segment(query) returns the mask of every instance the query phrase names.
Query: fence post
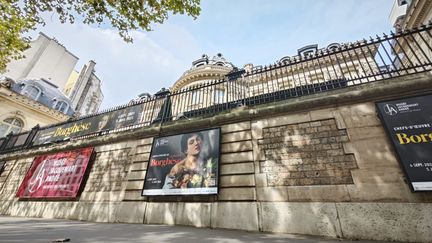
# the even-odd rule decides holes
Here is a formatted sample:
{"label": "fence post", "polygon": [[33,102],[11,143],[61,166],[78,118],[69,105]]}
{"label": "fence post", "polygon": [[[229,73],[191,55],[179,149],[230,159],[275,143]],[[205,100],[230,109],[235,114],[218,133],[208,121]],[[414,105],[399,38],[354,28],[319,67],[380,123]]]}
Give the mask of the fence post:
{"label": "fence post", "polygon": [[5,141],[3,143],[0,148],[0,151],[4,151],[9,143],[13,135],[13,134],[11,131],[7,136],[6,134]]}
{"label": "fence post", "polygon": [[34,138],[37,133],[38,132],[40,127],[38,123],[37,125],[32,128],[23,146],[25,148],[27,148],[31,146]]}
{"label": "fence post", "polygon": [[169,119],[171,115],[171,103],[170,96],[171,92],[167,89],[163,88],[162,89],[154,95],[158,99],[164,99],[163,103],[158,114],[156,119],[155,122],[159,122],[162,123],[168,120],[170,120]]}

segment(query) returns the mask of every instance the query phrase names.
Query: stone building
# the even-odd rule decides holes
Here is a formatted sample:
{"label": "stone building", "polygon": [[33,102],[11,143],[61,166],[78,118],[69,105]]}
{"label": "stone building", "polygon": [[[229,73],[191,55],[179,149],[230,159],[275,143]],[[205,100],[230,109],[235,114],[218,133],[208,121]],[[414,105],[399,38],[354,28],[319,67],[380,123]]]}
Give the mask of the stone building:
{"label": "stone building", "polygon": [[[368,45],[356,50],[340,52],[341,49],[352,47],[356,43],[333,43],[324,48],[320,48],[316,45],[311,45],[298,49],[298,55],[290,57],[286,56],[276,61],[274,65],[268,67],[256,66],[252,64],[247,64],[241,69],[228,62],[220,53],[211,58],[204,54],[201,58],[192,62],[192,67],[183,74],[174,84],[170,90],[172,94],[171,98],[173,119],[176,119],[176,114],[181,116],[193,110],[215,107],[219,104],[230,102],[235,103],[244,98],[258,96],[269,93],[280,92],[292,88],[314,86],[320,88],[329,84],[347,86],[369,81],[369,80],[357,78],[379,71],[380,67],[375,59],[379,44]],[[234,78],[236,82],[221,83],[222,80],[233,80]],[[345,77],[356,82],[346,82]],[[266,72],[261,72],[266,68],[272,71]]]}
{"label": "stone building", "polygon": [[[222,103],[226,101],[228,96],[230,97],[235,96],[233,92],[229,90],[227,86],[218,85],[216,84],[203,92],[202,90],[198,90],[197,87],[208,84],[210,82],[223,79],[233,71],[238,69],[234,65],[226,60],[221,53],[219,53],[211,58],[207,55],[203,53],[202,57],[192,62],[192,66],[189,70],[185,71],[181,77],[175,82],[170,90],[173,93],[179,93],[173,97],[172,104],[172,112],[175,114],[181,114],[188,111],[207,107]],[[189,92],[185,93],[184,90],[192,90]]]}
{"label": "stone building", "polygon": [[4,75],[14,80],[25,79],[38,79],[43,78],[51,82],[62,90],[66,83],[79,58],[73,54],[54,38],[51,38],[40,31],[38,38],[30,43],[30,48],[24,51],[25,58],[17,60],[13,60],[8,64],[7,69],[8,70]]}
{"label": "stone building", "polygon": [[[366,46],[358,50],[340,52],[340,50],[352,47],[355,43],[332,43],[323,48],[318,48],[318,45],[309,45],[297,50],[298,54],[292,57],[286,56],[276,61],[274,65],[267,67],[273,71],[254,75],[254,70],[262,70],[263,66],[258,66],[254,67],[250,64],[244,67],[251,75],[246,76],[244,83],[247,87],[247,92],[251,95],[259,95],[264,93],[282,91],[294,87],[317,84],[321,84],[326,80],[337,80],[341,81],[345,77],[353,79],[375,72],[380,68],[374,58],[379,45],[374,45]],[[320,58],[321,55],[329,54],[334,52],[334,55],[328,55]],[[343,85],[352,85],[355,83],[346,83]],[[360,79],[356,82],[361,82],[364,80]],[[293,63],[287,67],[283,66]]]}
{"label": "stone building", "polygon": [[73,109],[71,109],[69,100],[59,91],[55,85],[45,80],[24,80],[16,83],[12,80],[2,80],[0,86],[0,138],[12,133],[16,134],[20,132],[30,130],[37,125],[43,126],[55,123],[63,122],[70,118],[73,113]]}
{"label": "stone building", "polygon": [[[407,30],[413,29],[429,23],[432,19],[432,2],[424,0],[395,0],[388,20],[393,24],[396,33],[401,33]],[[402,36],[392,43],[394,48],[394,52],[398,54],[398,57],[395,61],[396,65],[402,65],[409,66],[408,60],[411,58],[419,59],[423,63],[427,63],[432,57],[432,51],[427,47],[432,45],[432,39],[431,35],[417,35],[413,40],[402,35]]]}
{"label": "stone building", "polygon": [[79,115],[83,116],[97,112],[102,102],[104,96],[101,89],[101,80],[96,76],[95,71],[95,67],[96,63],[94,61],[90,61],[87,65],[84,65],[79,75],[77,71],[73,71],[70,76],[65,88],[65,93],[71,100],[72,106]]}
{"label": "stone building", "polygon": [[71,107],[77,114],[84,115],[97,112],[103,99],[103,95],[101,89],[101,80],[96,76],[94,67],[96,63],[91,61],[83,67],[80,73],[74,70],[79,58],[72,53],[55,38],[51,38],[41,32],[37,39],[30,43],[30,48],[24,51],[25,58],[11,61],[7,67],[7,72],[3,75],[16,81],[24,79],[42,79],[47,80],[56,86],[69,97],[72,102]]}

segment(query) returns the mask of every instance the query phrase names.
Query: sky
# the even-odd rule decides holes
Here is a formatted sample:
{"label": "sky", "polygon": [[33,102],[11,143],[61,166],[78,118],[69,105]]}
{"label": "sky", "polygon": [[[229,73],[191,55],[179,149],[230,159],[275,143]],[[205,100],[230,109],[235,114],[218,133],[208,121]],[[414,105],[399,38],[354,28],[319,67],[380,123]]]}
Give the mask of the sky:
{"label": "sky", "polygon": [[[143,92],[154,94],[162,88],[170,88],[183,73],[191,67],[191,63],[205,53],[211,57],[219,53],[236,66],[240,68],[249,63],[256,65],[266,65],[274,63],[282,57],[296,55],[298,49],[307,45],[316,44],[321,48],[335,42],[340,43],[354,41],[378,34],[389,33],[393,28],[388,18],[394,0],[201,0],[201,12],[197,19],[183,15],[170,16],[163,24],[153,25],[153,32],[131,31],[134,43],[125,43],[119,36],[116,30],[106,25],[102,27],[85,25],[81,23],[69,24],[60,24],[55,17],[48,15],[45,26],[37,28],[36,32],[42,32],[49,36],[54,37],[79,59],[75,69],[79,71],[90,60],[96,61],[96,74],[102,81],[102,88],[104,99],[101,106],[101,110],[127,103]],[[34,38],[38,35],[33,33]]]}

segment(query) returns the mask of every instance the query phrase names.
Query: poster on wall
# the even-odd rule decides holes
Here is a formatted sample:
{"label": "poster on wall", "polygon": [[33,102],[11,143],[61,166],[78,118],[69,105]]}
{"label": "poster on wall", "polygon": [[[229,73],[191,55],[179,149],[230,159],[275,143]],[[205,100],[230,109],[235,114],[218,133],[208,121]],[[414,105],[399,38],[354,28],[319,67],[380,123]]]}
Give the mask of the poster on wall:
{"label": "poster on wall", "polygon": [[76,198],[78,193],[90,159],[94,149],[90,147],[66,152],[64,152],[48,155],[39,156],[34,159],[32,164],[18,190],[16,196],[20,198]]}
{"label": "poster on wall", "polygon": [[67,138],[75,137],[93,133],[106,130],[112,130],[140,123],[143,110],[143,105],[136,105],[109,112],[100,114],[96,116],[85,118],[81,120],[60,125],[38,131],[33,143],[34,145],[38,145],[50,142],[63,140]]}
{"label": "poster on wall", "polygon": [[409,181],[412,191],[432,191],[432,95],[419,96],[401,99],[381,102],[376,103],[379,114],[389,137],[393,144],[401,165]]}
{"label": "poster on wall", "polygon": [[218,174],[220,153],[219,149],[220,145],[220,128],[215,129],[206,130],[170,136],[155,138],[153,142],[152,149],[142,192],[142,196],[171,195],[193,195],[218,194]]}

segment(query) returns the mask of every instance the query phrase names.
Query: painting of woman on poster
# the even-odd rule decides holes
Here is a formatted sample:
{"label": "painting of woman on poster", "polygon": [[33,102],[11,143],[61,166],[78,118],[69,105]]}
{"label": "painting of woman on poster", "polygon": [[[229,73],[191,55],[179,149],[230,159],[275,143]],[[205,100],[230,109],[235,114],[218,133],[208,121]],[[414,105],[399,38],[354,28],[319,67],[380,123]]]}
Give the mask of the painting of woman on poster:
{"label": "painting of woman on poster", "polygon": [[154,143],[150,161],[144,186],[143,195],[171,195],[194,194],[213,194],[217,193],[217,183],[219,156],[219,140],[220,132],[218,128],[210,130],[195,132],[167,137],[157,138]]}
{"label": "painting of woman on poster", "polygon": [[214,186],[215,184],[214,172],[215,168],[215,163],[214,158],[205,158],[199,157],[203,147],[204,139],[202,134],[198,132],[199,133],[192,133],[183,135],[181,139],[181,150],[185,157],[182,161],[173,166],[166,178],[163,188],[194,188]]}

